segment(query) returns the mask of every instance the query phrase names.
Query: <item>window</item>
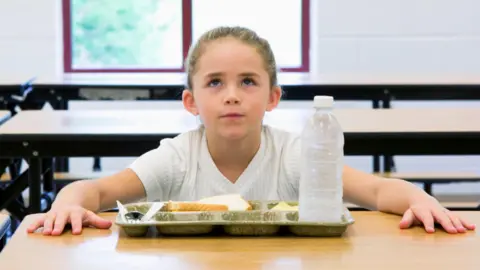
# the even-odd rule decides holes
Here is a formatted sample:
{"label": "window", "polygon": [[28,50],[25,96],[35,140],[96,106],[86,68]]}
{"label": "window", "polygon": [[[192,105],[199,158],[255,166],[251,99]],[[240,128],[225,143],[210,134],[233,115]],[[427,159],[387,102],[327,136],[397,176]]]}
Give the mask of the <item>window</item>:
{"label": "window", "polygon": [[220,25],[241,25],[251,28],[270,41],[279,66],[283,71],[309,71],[309,0],[196,0],[99,0],[95,1],[83,0],[64,0],[64,72],[183,72],[183,63],[191,43],[207,30]]}

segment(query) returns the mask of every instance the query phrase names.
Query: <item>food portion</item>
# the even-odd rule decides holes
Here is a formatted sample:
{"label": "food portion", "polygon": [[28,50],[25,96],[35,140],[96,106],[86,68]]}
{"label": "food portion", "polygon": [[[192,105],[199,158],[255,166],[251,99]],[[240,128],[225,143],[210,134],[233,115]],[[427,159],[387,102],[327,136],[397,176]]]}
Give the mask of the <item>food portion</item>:
{"label": "food portion", "polygon": [[206,204],[195,202],[175,202],[169,201],[166,205],[165,211],[172,212],[185,212],[206,211],[228,211],[228,206],[220,204]]}
{"label": "food portion", "polygon": [[169,201],[162,209],[162,211],[175,212],[184,212],[207,211],[244,211],[251,210],[252,206],[238,194],[230,194],[228,195],[222,195],[210,197],[205,198],[198,201],[185,202],[181,202]]}
{"label": "food portion", "polygon": [[298,206],[292,206],[288,204],[285,202],[279,202],[275,207],[271,208],[271,211],[298,211]]}
{"label": "food portion", "polygon": [[[238,194],[228,194],[226,195],[221,195],[209,197],[204,198],[197,201],[168,201],[163,207],[160,211],[175,212],[189,212],[212,211],[249,211],[253,209],[252,204],[256,205],[255,201],[251,203],[243,198]],[[269,210],[273,211],[298,211],[298,206],[289,204],[287,202],[282,201],[277,204]]]}
{"label": "food portion", "polygon": [[242,211],[251,210],[252,206],[238,194],[230,194],[228,195],[222,195],[210,197],[205,198],[198,201],[199,203],[210,204],[216,204],[225,205],[227,206],[229,211]]}

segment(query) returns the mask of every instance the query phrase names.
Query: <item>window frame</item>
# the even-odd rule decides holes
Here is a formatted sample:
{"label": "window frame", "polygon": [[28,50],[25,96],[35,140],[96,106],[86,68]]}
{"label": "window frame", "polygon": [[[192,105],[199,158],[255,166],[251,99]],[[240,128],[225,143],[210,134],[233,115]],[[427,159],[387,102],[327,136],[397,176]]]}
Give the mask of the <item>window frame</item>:
{"label": "window frame", "polygon": [[[179,72],[183,72],[185,71],[183,63],[181,68],[130,68],[125,69],[107,68],[98,69],[84,68],[73,68],[72,50],[71,7],[71,0],[62,0],[63,34],[63,65],[64,73],[156,73]],[[301,10],[301,27],[301,66],[294,68],[281,68],[280,71],[285,72],[309,72],[310,68],[310,56],[309,52],[310,48],[310,0],[300,0],[302,5]],[[183,39],[182,44],[183,59],[185,59],[188,53],[188,50],[192,40],[192,0],[182,0],[182,35]]]}

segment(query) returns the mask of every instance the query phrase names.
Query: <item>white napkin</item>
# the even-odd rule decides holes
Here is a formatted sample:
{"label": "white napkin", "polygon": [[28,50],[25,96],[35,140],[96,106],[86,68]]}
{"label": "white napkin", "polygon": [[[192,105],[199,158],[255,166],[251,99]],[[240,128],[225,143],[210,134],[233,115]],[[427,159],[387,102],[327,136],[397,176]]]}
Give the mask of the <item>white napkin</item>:
{"label": "white napkin", "polygon": [[126,212],[127,214],[127,210],[118,200],[116,201],[119,212],[120,215],[123,222],[127,222],[125,216]]}
{"label": "white napkin", "polygon": [[148,221],[163,207],[164,203],[165,202],[154,202],[150,208],[147,212],[142,218],[141,221],[143,222]]}

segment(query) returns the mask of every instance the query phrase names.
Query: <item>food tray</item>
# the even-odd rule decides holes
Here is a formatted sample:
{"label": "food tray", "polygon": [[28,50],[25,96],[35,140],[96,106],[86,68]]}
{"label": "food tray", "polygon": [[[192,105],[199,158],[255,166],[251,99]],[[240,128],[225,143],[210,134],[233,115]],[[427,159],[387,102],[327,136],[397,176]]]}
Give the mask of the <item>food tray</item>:
{"label": "food tray", "polygon": [[[281,211],[279,210],[269,210],[277,205],[281,201],[249,201],[252,206],[252,210],[245,211],[199,212],[167,212],[161,211],[157,212],[151,220],[146,222],[134,221],[127,221],[118,214],[115,223],[123,229],[128,236],[135,237],[146,236],[149,230],[156,229],[159,235],[205,235],[221,231],[224,234],[232,236],[251,236],[288,235],[325,237],[340,236],[345,232],[348,226],[355,223],[347,208],[344,208],[344,212],[340,223],[327,223],[305,222],[298,221],[298,211],[294,210]],[[144,202],[124,205],[127,211],[136,211],[145,214],[153,203]],[[284,202],[292,206],[297,206],[299,202]]]}

